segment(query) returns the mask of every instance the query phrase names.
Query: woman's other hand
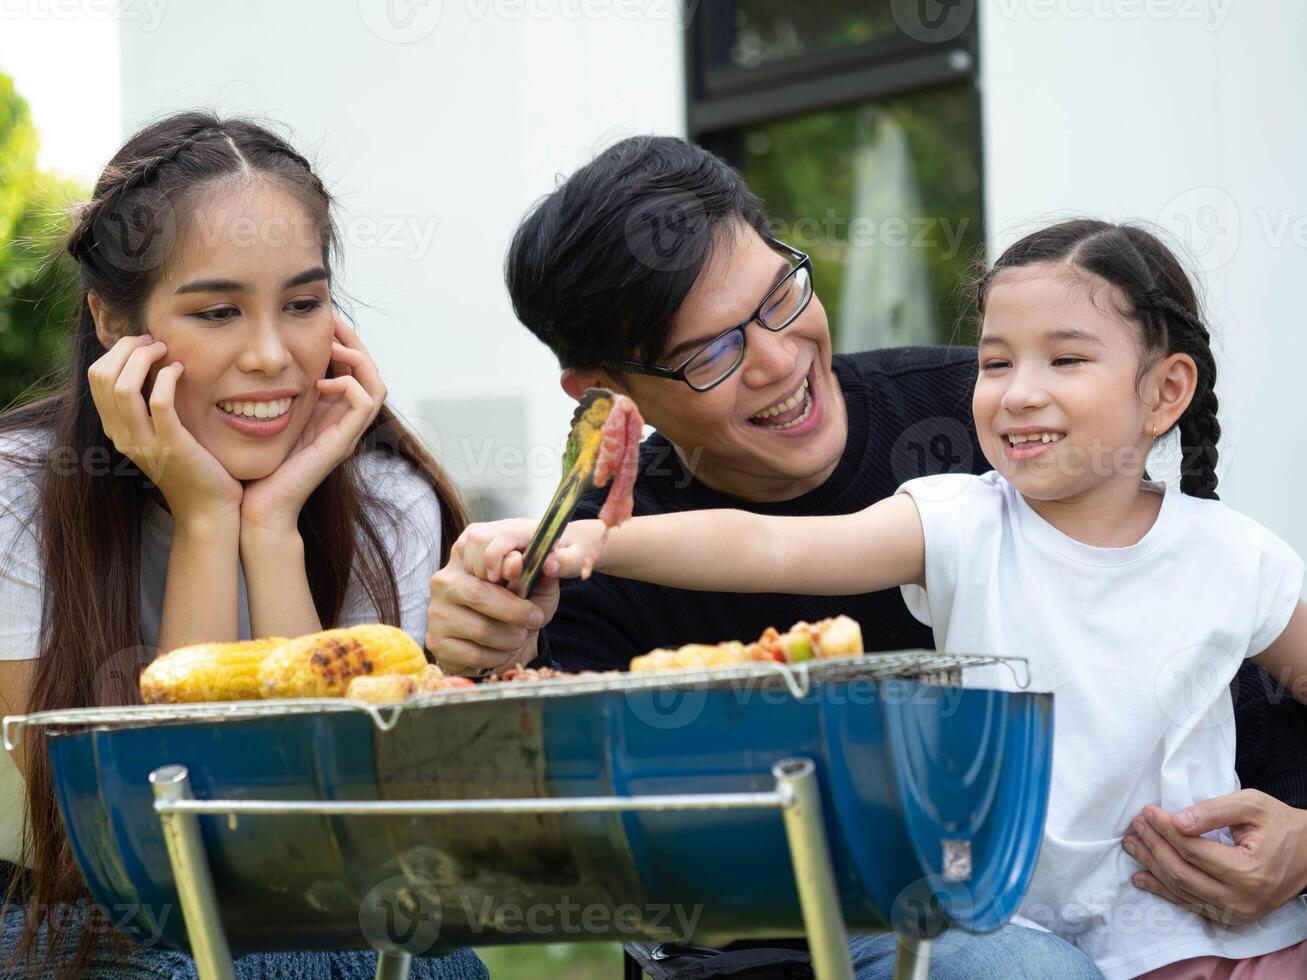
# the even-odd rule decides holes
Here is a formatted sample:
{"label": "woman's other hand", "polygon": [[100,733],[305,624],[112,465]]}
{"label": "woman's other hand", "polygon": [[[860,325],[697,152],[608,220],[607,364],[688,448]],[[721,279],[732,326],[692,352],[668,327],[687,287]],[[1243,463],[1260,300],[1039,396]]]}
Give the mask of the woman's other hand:
{"label": "woman's other hand", "polygon": [[184,370],[179,360],[159,367],[147,397],[145,393],[152,368],[167,356],[167,346],[147,335],[121,337],[87,371],[93,400],[107,436],[118,451],[129,458],[162,493],[176,523],[200,522],[213,517],[224,518],[239,515],[242,499],[242,486],[211,453],[196,440],[179,420],[175,407],[176,385]]}
{"label": "woman's other hand", "polygon": [[[1223,924],[1248,923],[1279,907],[1307,889],[1307,811],[1295,809],[1260,791],[1250,789],[1200,802],[1175,815],[1155,806],[1146,806],[1134,820],[1121,845],[1145,869],[1131,876],[1133,884],[1179,905]],[[1206,838],[1201,835],[1228,826],[1235,842],[1233,846]]]}

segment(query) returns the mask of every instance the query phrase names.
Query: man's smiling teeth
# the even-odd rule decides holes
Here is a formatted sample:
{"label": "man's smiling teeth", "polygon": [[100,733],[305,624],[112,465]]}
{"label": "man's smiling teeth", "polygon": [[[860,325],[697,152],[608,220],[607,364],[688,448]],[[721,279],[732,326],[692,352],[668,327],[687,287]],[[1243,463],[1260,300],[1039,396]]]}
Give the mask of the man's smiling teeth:
{"label": "man's smiling teeth", "polygon": [[808,391],[808,382],[806,378],[799,390],[787,400],[751,417],[754,420],[764,420],[791,410],[799,405],[806,398]]}
{"label": "man's smiling teeth", "polygon": [[1018,445],[1030,441],[1041,441],[1045,443],[1055,442],[1062,438],[1062,434],[1046,432],[1044,433],[1034,433],[1026,435],[1016,434],[1010,434],[1006,437],[1012,445]]}
{"label": "man's smiling teeth", "polygon": [[271,401],[251,402],[230,402],[226,401],[218,403],[221,409],[231,414],[246,417],[262,419],[276,418],[286,413],[289,409],[292,402],[290,398]]}

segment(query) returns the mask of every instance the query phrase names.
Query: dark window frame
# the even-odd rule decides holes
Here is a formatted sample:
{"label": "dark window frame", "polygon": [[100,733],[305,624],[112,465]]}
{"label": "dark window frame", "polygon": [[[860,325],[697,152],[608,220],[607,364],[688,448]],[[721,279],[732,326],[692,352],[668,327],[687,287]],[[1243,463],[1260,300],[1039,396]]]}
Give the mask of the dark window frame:
{"label": "dark window frame", "polygon": [[877,38],[864,42],[814,50],[793,58],[748,69],[730,65],[730,47],[734,40],[734,0],[690,0],[692,6],[685,36],[684,52],[687,136],[741,170],[746,159],[741,137],[751,128],[811,114],[962,85],[970,86],[978,108],[968,136],[976,152],[975,166],[980,183],[978,202],[982,250],[986,220],[983,97],[979,82],[979,2],[974,5],[966,28],[949,42],[924,42],[903,34]]}
{"label": "dark window frame", "polygon": [[725,66],[733,33],[733,0],[704,0],[692,9],[684,46],[687,137],[723,155],[735,165],[741,160],[730,136],[744,128],[787,118],[964,82],[979,86],[979,4],[962,33],[950,42],[926,42],[903,36],[888,37],[857,44],[815,51],[791,59],[750,69]]}

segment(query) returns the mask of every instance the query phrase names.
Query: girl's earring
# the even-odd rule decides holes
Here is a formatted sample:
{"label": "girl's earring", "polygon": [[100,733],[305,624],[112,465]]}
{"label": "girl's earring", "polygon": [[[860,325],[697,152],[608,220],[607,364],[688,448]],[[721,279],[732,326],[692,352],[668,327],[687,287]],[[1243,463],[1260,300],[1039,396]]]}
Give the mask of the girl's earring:
{"label": "girl's earring", "polygon": [[1157,436],[1155,423],[1152,427],[1152,438],[1155,442]]}

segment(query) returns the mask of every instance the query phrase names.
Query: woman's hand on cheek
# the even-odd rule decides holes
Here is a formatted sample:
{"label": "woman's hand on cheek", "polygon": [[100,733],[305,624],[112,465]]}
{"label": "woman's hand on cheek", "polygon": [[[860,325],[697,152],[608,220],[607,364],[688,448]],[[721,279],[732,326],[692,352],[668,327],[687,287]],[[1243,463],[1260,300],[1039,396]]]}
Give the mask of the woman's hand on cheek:
{"label": "woman's hand on cheek", "polygon": [[295,532],[304,503],[332,470],[352,454],[359,439],[375,419],[388,393],[378,370],[354,330],[337,315],[331,357],[335,377],[316,381],[317,399],[309,419],[286,459],[271,475],[245,484],[241,508],[242,530],[260,530],[281,533]]}
{"label": "woman's hand on cheek", "polygon": [[233,520],[239,515],[242,497],[242,485],[182,424],[175,409],[175,393],[184,366],[178,360],[160,367],[149,385],[150,375],[167,354],[167,345],[146,335],[122,337],[88,369],[89,388],[106,436],[118,451],[131,460],[162,493],[177,527]]}

